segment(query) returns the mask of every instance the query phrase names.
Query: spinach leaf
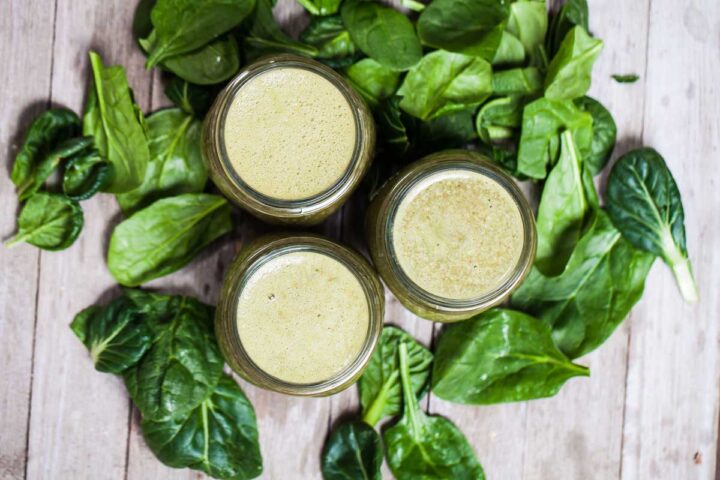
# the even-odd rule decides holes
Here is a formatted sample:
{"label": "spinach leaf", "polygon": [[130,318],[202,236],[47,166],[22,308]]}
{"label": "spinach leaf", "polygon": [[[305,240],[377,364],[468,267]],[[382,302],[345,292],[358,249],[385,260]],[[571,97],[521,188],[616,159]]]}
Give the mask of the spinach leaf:
{"label": "spinach leaf", "polygon": [[548,27],[548,23],[547,8],[544,0],[536,1],[523,0],[511,3],[509,17],[506,29],[506,33],[511,34],[520,41],[529,60],[530,65],[540,67],[544,67],[545,52],[543,43],[545,39]]}
{"label": "spinach leaf", "polygon": [[338,11],[341,1],[342,0],[297,0],[310,14],[317,16],[333,15]]}
{"label": "spinach leaf", "polygon": [[525,68],[516,68],[493,73],[492,82],[493,93],[500,96],[511,95],[531,95],[540,94],[543,89],[543,79],[541,74],[537,68],[531,67]]}
{"label": "spinach leaf", "polygon": [[571,100],[585,95],[591,84],[592,67],[603,47],[603,42],[588,35],[585,29],[578,26],[569,31],[548,67],[545,82],[545,96],[552,100]]}
{"label": "spinach leaf", "polygon": [[428,416],[419,407],[411,382],[407,343],[400,342],[398,349],[403,396],[403,415],[399,422],[385,431],[384,436],[389,467],[396,478],[400,480],[421,478],[426,479],[464,479],[485,480],[484,472],[470,444],[460,430],[449,420],[439,416]]}
{"label": "spinach leaf", "polygon": [[207,170],[202,159],[201,146],[201,123],[181,110],[175,108],[158,111],[148,117],[147,122],[151,160],[148,166],[143,184],[129,192],[118,195],[117,199],[123,211],[128,214],[143,208],[158,199],[181,194],[202,192],[207,181]]}
{"label": "spinach leaf", "polygon": [[27,183],[20,185],[18,189],[18,195],[20,200],[25,200],[40,190],[51,175],[57,170],[61,163],[75,156],[88,149],[92,148],[93,140],[91,137],[78,137],[66,140],[57,145],[54,149],[37,164]]}
{"label": "spinach leaf", "polygon": [[655,256],[636,249],[624,239],[602,210],[597,210],[587,230],[580,239],[563,272],[559,276],[547,277],[534,268],[512,298],[512,305],[539,318],[552,327],[552,337],[559,349],[570,358],[576,358],[592,351],[604,342],[624,319],[642,294],[645,279]]}
{"label": "spinach leaf", "polygon": [[523,64],[526,56],[525,50],[523,45],[518,38],[504,30],[499,44],[492,61],[492,66],[514,66]]}
{"label": "spinach leaf", "polygon": [[151,14],[152,10],[155,5],[157,0],[139,0],[133,16],[132,31],[133,38],[139,43],[141,39],[143,39],[151,34],[153,27],[151,19]]}
{"label": "spinach leaf", "polygon": [[482,141],[489,145],[511,139],[516,136],[516,129],[520,127],[522,120],[522,112],[525,99],[519,95],[512,96],[502,97],[496,98],[485,103],[480,109],[476,118],[476,129],[478,134]]}
{"label": "spinach leaf", "polygon": [[111,237],[108,255],[108,267],[113,276],[121,285],[136,286],[175,271],[185,266],[204,248],[210,243],[231,230],[230,206],[224,198],[207,194],[184,194],[178,196],[162,199],[139,211],[116,227]]}
{"label": "spinach leaf", "polygon": [[102,158],[97,150],[93,147],[71,157],[66,164],[63,174],[63,181],[62,185],[64,194],[74,200],[85,200],[91,197],[105,186],[111,174],[111,164]]}
{"label": "spinach leaf", "polygon": [[83,134],[94,137],[95,145],[101,156],[109,161],[113,166],[111,176],[105,190],[114,193],[121,193],[134,189],[142,183],[150,157],[142,113],[135,103],[122,66],[104,67],[100,56],[94,52],[90,52],[90,57],[94,82],[94,86],[89,90],[84,120]]}
{"label": "spinach leaf", "polygon": [[413,141],[414,155],[424,155],[434,152],[439,149],[466,148],[476,137],[474,125],[474,107],[466,110],[458,111],[427,121],[421,122],[415,126],[415,131]]}
{"label": "spinach leaf", "polygon": [[492,92],[492,70],[490,64],[484,60],[470,56],[438,50],[425,55],[420,62],[409,71],[397,93],[404,98],[399,102],[402,109],[415,117],[426,120],[450,113],[476,107],[482,103]]}
{"label": "spinach leaf", "polygon": [[166,86],[164,91],[166,96],[179,108],[188,114],[201,119],[210,108],[215,96],[213,89],[208,87],[195,85],[177,77],[173,77]]}
{"label": "spinach leaf", "polygon": [[237,42],[234,36],[227,34],[196,50],[168,58],[162,62],[161,66],[188,82],[200,85],[210,85],[223,82],[236,74],[240,65],[240,54]]}
{"label": "spinach leaf", "polygon": [[375,112],[375,118],[378,130],[378,134],[379,144],[394,153],[403,155],[408,152],[411,146],[411,132],[412,126],[417,120],[401,110],[399,106],[401,99],[399,96],[394,96],[382,102]]}
{"label": "spinach leaf", "polygon": [[384,66],[393,70],[403,71],[408,69],[419,62],[422,56],[422,48],[413,25],[405,15],[391,8],[375,2],[359,0],[347,0],[341,8],[341,17],[353,41],[361,51]]}
{"label": "spinach leaf", "polygon": [[607,193],[607,205],[608,213],[614,224],[626,239],[635,247],[661,257],[672,270],[683,298],[689,302],[697,302],[698,293],[687,252],[684,222],[684,212],[680,193],[673,177],[661,155],[653,149],[644,148],[629,152],[622,156],[613,167],[608,180]]}
{"label": "spinach leaf", "polygon": [[640,77],[639,75],[635,74],[613,74],[612,77],[616,82],[621,83],[634,83],[638,81]]}
{"label": "spinach leaf", "polygon": [[564,130],[572,131],[577,148],[583,158],[590,152],[592,141],[592,119],[591,115],[582,111],[571,102],[558,102],[542,98],[525,106],[523,113],[522,128],[518,151],[518,172],[530,178],[539,179],[545,178],[548,164],[553,164],[557,157],[560,145],[560,133]]}
{"label": "spinach leaf", "polygon": [[223,361],[214,336],[213,325],[214,309],[188,297],[173,297],[168,300],[166,311],[161,316],[157,310],[146,320],[154,331],[155,339],[147,352],[136,365],[124,373],[125,384],[133,400],[143,415],[143,419],[163,422],[169,419],[179,419],[191,410],[199,406],[214,389],[222,375]]}
{"label": "spinach leaf", "polygon": [[343,74],[351,85],[365,100],[373,109],[377,107],[379,102],[393,95],[397,89],[399,81],[399,73],[384,66],[378,62],[370,58],[365,58],[343,70]]}
{"label": "spinach leaf", "polygon": [[544,185],[536,219],[538,240],[535,266],[546,275],[553,276],[562,272],[581,234],[583,223],[590,206],[584,190],[583,177],[583,161],[573,139],[572,132],[566,131],[561,134],[561,147],[560,158],[550,172]]}
{"label": "spinach leaf", "polygon": [[500,44],[503,32],[509,16],[509,8],[504,0],[476,0],[472,1],[458,0],[433,0],[424,10],[418,19],[417,27],[420,38],[424,44],[436,48],[478,57],[488,61],[492,61]]}
{"label": "spinach leaf", "polygon": [[92,306],[76,315],[70,327],[75,334],[88,349],[94,365],[98,371],[119,374],[136,364],[149,349],[153,339],[153,334],[140,313],[126,298],[121,297],[112,301],[104,307]]}
{"label": "spinach leaf", "polygon": [[358,383],[364,422],[372,426],[378,423],[383,417],[400,414],[402,407],[402,402],[399,359],[398,354],[399,345],[403,343],[407,344],[410,380],[414,394],[421,399],[427,389],[431,363],[433,357],[430,351],[415,341],[410,335],[398,328],[392,327],[384,327],[380,341],[367,367]]}
{"label": "spinach leaf", "polygon": [[383,452],[380,437],[372,427],[363,422],[350,422],[342,424],[331,434],[324,447],[322,455],[322,474],[324,480],[381,480],[381,468],[383,460]]}
{"label": "spinach leaf", "polygon": [[253,407],[241,389],[231,377],[223,373],[214,389],[193,409],[185,415],[176,415],[164,421],[158,421],[144,417],[141,423],[143,435],[149,447],[160,461],[169,466],[176,468],[187,467],[202,471],[216,478],[250,479],[259,476],[262,472],[262,459],[259,447],[256,419]]}
{"label": "spinach leaf", "polygon": [[292,53],[313,58],[318,55],[318,48],[293,39],[283,32],[273,16],[271,0],[255,0],[255,8],[249,20],[250,27],[244,39],[244,49],[247,62],[272,53]]}
{"label": "spinach leaf", "polygon": [[549,324],[517,311],[502,309],[493,309],[464,322],[449,326],[441,335],[436,351],[436,361],[432,376],[433,381],[432,392],[442,399],[465,404],[488,404],[536,399],[555,395],[567,380],[576,376],[589,376],[588,368],[574,364],[554,345]]}
{"label": "spinach leaf", "polygon": [[583,161],[592,175],[596,175],[601,172],[611,157],[616,142],[617,128],[614,119],[608,110],[598,101],[588,96],[584,96],[575,100],[575,104],[582,110],[591,114],[593,121],[593,135],[590,152],[583,157]]}
{"label": "spinach leaf", "polygon": [[317,60],[322,62],[333,68],[341,68],[349,66],[357,59],[359,52],[344,24],[340,15],[334,15],[323,17],[314,17],[310,23],[300,36],[300,40],[306,44],[310,45],[317,48]]}
{"label": "spinach leaf", "polygon": [[26,130],[24,142],[16,156],[11,173],[11,180],[18,189],[22,191],[35,182],[35,174],[38,167],[43,161],[61,142],[78,136],[81,132],[81,122],[77,114],[67,109],[58,108],[48,110],[37,116]]}
{"label": "spinach leaf", "polygon": [[201,1],[193,0],[158,0],[151,12],[151,19],[156,32],[148,55],[147,69],[172,57],[191,52],[200,48],[211,42],[219,36],[237,26],[252,12],[254,4],[253,0],[205,0]]}
{"label": "spinach leaf", "polygon": [[548,52],[552,57],[557,52],[563,40],[571,29],[576,26],[580,26],[589,32],[589,12],[587,0],[566,0],[556,15],[552,19],[547,36],[546,47]]}
{"label": "spinach leaf", "polygon": [[9,247],[24,242],[46,250],[62,250],[70,246],[76,239],[82,229],[84,221],[82,209],[78,203],[62,195],[43,192],[33,194],[23,207],[18,218],[18,233],[5,244]]}

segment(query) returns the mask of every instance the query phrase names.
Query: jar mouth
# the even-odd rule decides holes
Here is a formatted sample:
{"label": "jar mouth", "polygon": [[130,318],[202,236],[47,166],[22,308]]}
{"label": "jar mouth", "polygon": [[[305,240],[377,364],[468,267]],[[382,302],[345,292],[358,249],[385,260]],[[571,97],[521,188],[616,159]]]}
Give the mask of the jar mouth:
{"label": "jar mouth", "polygon": [[[369,361],[377,344],[383,322],[382,303],[372,301],[381,297],[379,281],[373,282],[369,265],[363,265],[363,260],[356,254],[328,240],[314,236],[300,237],[294,236],[272,242],[252,254],[247,260],[248,265],[239,277],[235,278],[232,286],[228,293],[232,298],[229,310],[233,323],[228,340],[233,352],[244,366],[252,372],[244,371],[249,380],[272,390],[293,395],[321,395],[353,381],[358,378]],[[285,255],[298,252],[323,254],[339,262],[355,276],[365,295],[368,311],[368,325],[362,346],[352,361],[328,378],[317,382],[301,383],[288,381],[277,377],[267,372],[254,361],[243,345],[237,325],[237,315],[240,296],[248,282],[258,270],[271,261]],[[339,247],[343,250],[335,251]]]}
{"label": "jar mouth", "polygon": [[[440,311],[455,313],[489,308],[500,303],[519,285],[529,272],[534,257],[536,246],[536,237],[533,218],[529,205],[522,192],[511,178],[495,166],[476,157],[473,161],[452,158],[454,154],[468,156],[468,151],[449,151],[426,158],[439,157],[438,161],[419,172],[414,172],[400,179],[389,197],[383,226],[384,234],[381,239],[388,254],[388,263],[391,270],[412,296]],[[435,294],[422,287],[407,274],[399,262],[394,240],[395,220],[401,203],[414,188],[434,174],[452,170],[463,170],[481,174],[493,180],[509,194],[519,212],[522,223],[523,237],[522,249],[515,264],[508,272],[498,286],[491,290],[475,297],[464,299],[450,298]]]}
{"label": "jar mouth", "polygon": [[[225,89],[227,99],[222,105],[217,118],[218,131],[217,148],[219,153],[221,168],[237,189],[256,201],[269,207],[292,212],[302,212],[307,209],[332,202],[343,191],[343,186],[351,180],[363,154],[363,129],[359,111],[356,105],[356,95],[347,84],[344,79],[335,72],[321,64],[303,57],[287,54],[282,54],[260,59],[232,80]],[[355,128],[355,142],[349,164],[341,176],[327,189],[317,194],[308,197],[295,199],[281,199],[267,195],[253,188],[245,182],[230,162],[225,140],[225,125],[228,113],[237,95],[245,84],[254,78],[276,68],[292,68],[305,70],[321,76],[328,81],[341,93],[351,110]]]}

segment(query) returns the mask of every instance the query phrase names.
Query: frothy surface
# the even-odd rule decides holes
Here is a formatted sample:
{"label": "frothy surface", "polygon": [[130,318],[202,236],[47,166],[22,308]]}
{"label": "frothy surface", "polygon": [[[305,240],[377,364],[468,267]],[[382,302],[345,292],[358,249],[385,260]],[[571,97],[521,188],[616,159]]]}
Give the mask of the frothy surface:
{"label": "frothy surface", "polygon": [[247,353],[259,368],[278,379],[293,383],[314,383],[330,379],[350,365],[362,350],[367,334],[370,312],[364,289],[356,277],[345,265],[326,255],[313,252],[290,252],[267,261],[249,278],[240,295],[237,312],[237,326],[240,339]]}
{"label": "frothy surface", "polygon": [[498,183],[481,173],[462,169],[454,169],[433,174],[422,180],[411,189],[398,207],[393,228],[393,244],[399,265],[410,279],[424,290],[440,297],[457,300],[472,299],[493,291],[505,281],[519,261],[523,245],[523,225],[519,209],[510,194]]}
{"label": "frothy surface", "polygon": [[349,103],[340,91],[328,80],[316,73],[297,67],[276,67],[268,70],[251,79],[238,91],[229,108],[224,127],[225,147],[230,162],[238,175],[248,186],[264,195],[281,200],[299,200],[309,198],[325,192],[342,177],[350,165],[356,142],[355,119]]}

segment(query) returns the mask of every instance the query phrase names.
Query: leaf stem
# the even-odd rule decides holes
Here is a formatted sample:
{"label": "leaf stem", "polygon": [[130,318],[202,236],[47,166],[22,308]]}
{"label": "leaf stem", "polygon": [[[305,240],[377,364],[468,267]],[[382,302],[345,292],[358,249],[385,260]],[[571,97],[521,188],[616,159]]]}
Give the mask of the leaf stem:
{"label": "leaf stem", "polygon": [[698,289],[693,275],[689,258],[683,257],[681,259],[675,262],[670,265],[677,284],[680,290],[682,296],[687,303],[695,303],[698,301],[699,297]]}
{"label": "leaf stem", "polygon": [[387,403],[387,397],[390,389],[397,379],[398,373],[395,369],[383,384],[380,390],[363,417],[363,421],[369,425],[374,426],[379,422],[383,415],[383,412]]}

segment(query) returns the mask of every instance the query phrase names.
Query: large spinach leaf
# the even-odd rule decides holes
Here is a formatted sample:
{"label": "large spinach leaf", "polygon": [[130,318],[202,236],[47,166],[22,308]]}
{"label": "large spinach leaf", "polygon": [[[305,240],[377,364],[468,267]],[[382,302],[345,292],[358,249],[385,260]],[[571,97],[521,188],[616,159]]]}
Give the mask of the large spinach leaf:
{"label": "large spinach leaf", "polygon": [[442,115],[475,107],[481,104],[492,92],[492,69],[489,63],[482,59],[461,54],[438,50],[424,56],[420,62],[409,71],[397,94],[403,97],[400,103],[402,109],[415,117],[426,120],[438,117]]}
{"label": "large spinach leaf", "polygon": [[621,157],[614,166],[608,179],[607,194],[607,207],[610,217],[623,236],[635,247],[661,257],[672,270],[683,297],[689,302],[698,301],[698,293],[687,252],[684,222],[684,212],[680,193],[673,177],[661,155],[653,149],[644,148],[629,152]]}
{"label": "large spinach leaf", "polygon": [[589,376],[588,368],[574,364],[554,345],[550,327],[547,323],[517,311],[502,309],[493,309],[467,321],[450,326],[442,333],[436,351],[436,361],[432,376],[432,390],[435,395],[446,400],[467,404],[488,404],[536,399],[555,395],[567,380],[576,376]]}
{"label": "large spinach leaf", "polygon": [[217,384],[222,374],[223,361],[214,336],[213,325],[214,309],[188,297],[170,297],[167,302],[165,311],[156,311],[146,320],[153,330],[155,338],[151,347],[138,363],[124,373],[125,384],[133,400],[143,415],[144,419],[163,422],[169,419],[179,419],[202,403]]}
{"label": "large spinach leaf", "polygon": [[589,12],[587,0],[566,0],[556,15],[553,15],[546,41],[546,47],[549,55],[554,56],[569,31],[576,26],[580,26],[589,32]]}
{"label": "large spinach leaf", "polygon": [[552,336],[559,349],[571,358],[576,358],[592,351],[604,342],[624,319],[642,294],[646,277],[655,257],[633,247],[612,224],[610,220],[602,210],[597,210],[591,224],[579,241],[563,272],[559,276],[547,277],[534,268],[512,298],[512,305],[541,319],[553,328]]}
{"label": "large spinach leaf", "polygon": [[569,31],[548,67],[545,79],[545,95],[548,99],[557,100],[570,100],[581,97],[586,94],[591,84],[592,68],[603,47],[603,42],[590,36],[583,27],[578,26]]}
{"label": "large spinach leaf", "polygon": [[506,32],[511,34],[521,42],[531,65],[539,67],[544,66],[545,53],[543,47],[543,43],[545,39],[548,26],[547,7],[544,0],[537,1],[522,0],[511,3],[510,8],[510,13],[506,29]]}
{"label": "large spinach leaf", "polygon": [[501,40],[509,14],[509,9],[505,0],[433,0],[423,11],[418,20],[418,34],[425,45],[445,50],[479,57],[489,61],[493,60]]}
{"label": "large spinach leaf", "polygon": [[339,14],[325,17],[314,17],[310,23],[300,36],[300,41],[317,48],[317,59],[333,68],[340,68],[349,66],[357,59],[359,52],[344,24]]}
{"label": "large spinach leaf", "polygon": [[63,195],[40,192],[33,195],[23,207],[18,218],[18,233],[5,244],[9,247],[24,242],[46,250],[61,250],[67,248],[75,241],[83,227],[84,219],[82,210],[78,202]]}
{"label": "large spinach leaf", "polygon": [[81,132],[81,122],[76,113],[62,107],[45,111],[34,119],[26,131],[24,142],[16,156],[11,173],[11,180],[21,193],[31,185],[35,183],[35,174],[39,166],[56,147],[64,141],[78,136]]}
{"label": "large spinach leaf", "polygon": [[254,5],[253,0],[158,0],[151,12],[151,18],[155,31],[150,51],[148,52],[147,67],[149,68],[171,57],[191,52],[204,46],[219,36],[237,26],[252,12]]}
{"label": "large spinach leaf", "polygon": [[85,200],[91,197],[105,186],[111,174],[111,164],[102,158],[97,150],[93,147],[70,158],[65,166],[62,185],[64,194],[74,200]]}
{"label": "large spinach leaf", "polygon": [[232,227],[229,203],[222,197],[206,194],[184,194],[178,196],[162,199],[139,211],[116,227],[111,237],[108,255],[108,267],[113,276],[121,285],[136,286],[175,271],[185,266],[204,248],[214,240],[230,231]]}
{"label": "large spinach leaf", "polygon": [[405,15],[391,8],[378,3],[360,0],[347,0],[341,8],[342,19],[353,41],[361,51],[381,64],[393,70],[402,71],[408,69],[419,62],[422,56],[422,48],[413,25]]}
{"label": "large spinach leaf", "polygon": [[397,415],[402,411],[402,397],[398,351],[400,343],[406,343],[408,351],[408,361],[410,377],[413,393],[420,398],[427,389],[433,355],[430,351],[418,343],[409,335],[398,328],[392,327],[385,327],[382,332],[381,339],[367,367],[358,383],[363,414],[363,421],[372,426],[386,416]]}
{"label": "large spinach leaf", "polygon": [[142,113],[135,103],[122,66],[104,67],[100,56],[94,52],[90,52],[90,56],[94,85],[89,91],[84,120],[83,133],[94,137],[95,145],[101,156],[109,161],[112,165],[111,177],[106,187],[106,192],[121,193],[134,189],[142,183],[150,157]]}
{"label": "large spinach leaf", "polygon": [[374,429],[366,423],[356,421],[341,424],[330,436],[324,447],[322,455],[322,472],[324,480],[381,480],[381,468],[383,460],[383,452],[380,437]]}
{"label": "large spinach leaf", "polygon": [[214,389],[193,409],[183,416],[178,413],[166,420],[158,421],[144,417],[141,423],[143,435],[148,445],[155,455],[166,465],[177,468],[187,467],[202,471],[216,478],[229,478],[240,480],[255,478],[262,473],[262,459],[259,447],[256,419],[253,407],[241,389],[231,377],[223,373]]}
{"label": "large spinach leaf", "polygon": [[311,45],[295,40],[282,31],[274,18],[272,9],[273,3],[269,0],[255,0],[255,8],[249,20],[250,27],[243,41],[246,60],[251,61],[268,54],[275,53],[292,53],[313,58],[318,55],[318,49]]}
{"label": "large spinach leaf", "polygon": [[207,170],[202,159],[201,146],[201,126],[200,122],[179,109],[167,109],[156,112],[147,118],[148,135],[151,158],[142,185],[131,191],[117,196],[118,201],[124,212],[128,214],[146,206],[158,199],[179,194],[200,192],[204,189],[207,179]]}
{"label": "large spinach leaf", "polygon": [[575,100],[575,104],[584,111],[591,114],[593,121],[593,134],[590,152],[583,157],[583,161],[592,175],[596,175],[601,172],[609,160],[615,145],[617,132],[617,128],[614,119],[608,110],[598,101],[588,96],[584,96]]}
{"label": "large spinach leaf", "polygon": [[395,425],[387,429],[384,434],[388,463],[393,474],[399,480],[423,478],[428,480],[433,479],[441,480],[450,479],[484,480],[484,473],[472,447],[459,429],[448,419],[438,416],[428,416],[420,408],[411,382],[408,350],[406,342],[401,342],[398,349],[403,398],[403,416]]}
{"label": "large spinach leaf", "polygon": [[583,157],[590,151],[592,140],[592,119],[591,115],[581,110],[569,101],[558,102],[542,98],[525,106],[523,113],[522,128],[518,151],[518,172],[530,178],[539,179],[545,178],[547,171],[547,165],[552,165],[556,160],[559,152],[560,142],[560,133],[564,130],[572,131],[577,148]]}
{"label": "large spinach leaf", "polygon": [[240,54],[237,42],[234,36],[227,34],[196,50],[168,58],[162,62],[162,66],[179,77],[189,82],[200,85],[210,85],[223,82],[233,76],[238,71],[240,64]]}
{"label": "large spinach leaf", "polygon": [[378,62],[370,58],[365,58],[345,69],[343,74],[352,86],[366,101],[372,108],[376,108],[381,101],[393,95],[397,89],[399,81],[399,73],[384,66]]}
{"label": "large spinach leaf", "polygon": [[[562,272],[581,234],[583,223],[591,204],[586,197],[583,180],[583,161],[576,146],[571,132],[565,131],[561,136],[561,147],[560,158],[550,172],[544,185],[537,215],[537,251],[535,265],[544,274],[552,276]],[[594,189],[594,185],[588,186]]]}
{"label": "large spinach leaf", "polygon": [[153,339],[153,334],[140,312],[123,296],[112,301],[104,307],[92,306],[77,314],[70,326],[73,332],[88,349],[94,365],[98,371],[119,374],[136,364],[150,347]]}

